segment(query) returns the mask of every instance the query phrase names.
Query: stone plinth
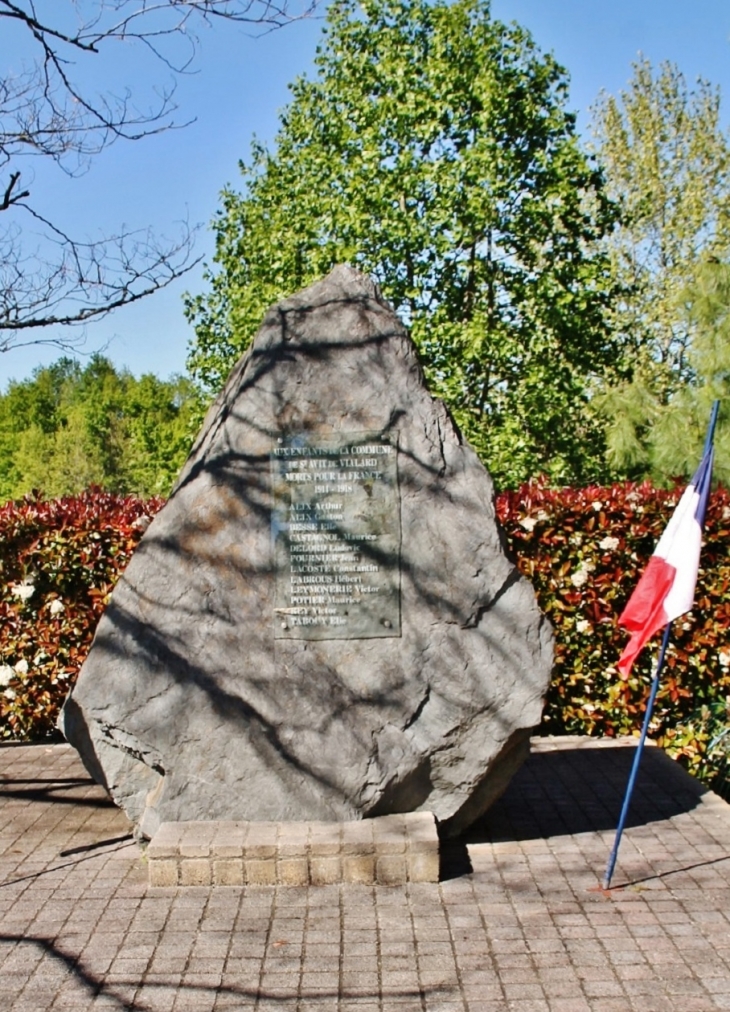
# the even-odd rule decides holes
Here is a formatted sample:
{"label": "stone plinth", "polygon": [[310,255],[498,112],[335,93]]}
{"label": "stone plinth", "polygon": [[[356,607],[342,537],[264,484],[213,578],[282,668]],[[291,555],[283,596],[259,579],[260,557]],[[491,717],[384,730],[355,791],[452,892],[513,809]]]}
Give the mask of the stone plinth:
{"label": "stone plinth", "polygon": [[409,882],[437,882],[439,878],[439,844],[434,815],[426,812],[393,815],[353,822],[257,823],[236,821],[163,823],[148,845],[149,882],[153,886],[235,885],[270,885],[291,886],[324,885],[337,883],[399,885]]}

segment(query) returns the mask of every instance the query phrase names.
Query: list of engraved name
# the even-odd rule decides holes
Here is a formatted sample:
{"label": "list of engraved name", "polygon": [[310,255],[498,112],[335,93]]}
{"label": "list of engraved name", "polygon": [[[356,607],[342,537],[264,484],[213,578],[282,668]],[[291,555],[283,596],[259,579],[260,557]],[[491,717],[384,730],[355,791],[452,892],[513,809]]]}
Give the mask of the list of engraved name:
{"label": "list of engraved name", "polygon": [[287,445],[274,447],[272,457],[278,487],[277,596],[278,636],[302,638],[319,638],[396,635],[395,626],[399,626],[398,573],[399,524],[394,446],[384,440],[333,445]]}

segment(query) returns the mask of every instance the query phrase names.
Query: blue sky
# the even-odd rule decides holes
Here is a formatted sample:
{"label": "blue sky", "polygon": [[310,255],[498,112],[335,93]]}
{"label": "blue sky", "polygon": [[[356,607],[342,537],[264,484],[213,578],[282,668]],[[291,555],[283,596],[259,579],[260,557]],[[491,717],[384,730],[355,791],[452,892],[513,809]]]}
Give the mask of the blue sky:
{"label": "blue sky", "polygon": [[[241,28],[223,25],[204,34],[195,74],[180,80],[177,96],[181,120],[195,119],[192,125],[135,143],[117,144],[103,153],[81,179],[69,179],[54,171],[37,168],[33,185],[50,214],[55,211],[76,234],[93,236],[120,228],[152,226],[159,234],[173,234],[181,218],[207,226],[216,210],[220,189],[227,183],[237,184],[237,161],[247,155],[253,134],[268,142],[276,134],[279,110],[287,103],[289,81],[310,70],[322,23],[312,19],[256,39]],[[730,124],[730,2],[724,0],[611,0],[492,0],[493,16],[506,21],[516,20],[531,31],[540,49],[552,52],[571,77],[571,106],[579,115],[579,126],[586,131],[589,107],[602,89],[616,94],[631,77],[631,65],[640,51],[656,65],[663,60],[675,61],[691,83],[700,75],[723,89],[723,121]],[[120,366],[164,376],[183,371],[190,330],[182,315],[182,292],[203,290],[202,269],[197,269],[165,291],[87,327],[85,351],[101,348]],[[0,354],[0,389],[10,378],[21,379],[60,355],[57,349],[36,346]],[[209,260],[213,252],[212,234],[206,228],[198,239],[197,252]],[[137,66],[123,65],[130,82],[138,77]],[[99,66],[98,83],[103,88],[105,67]]]}

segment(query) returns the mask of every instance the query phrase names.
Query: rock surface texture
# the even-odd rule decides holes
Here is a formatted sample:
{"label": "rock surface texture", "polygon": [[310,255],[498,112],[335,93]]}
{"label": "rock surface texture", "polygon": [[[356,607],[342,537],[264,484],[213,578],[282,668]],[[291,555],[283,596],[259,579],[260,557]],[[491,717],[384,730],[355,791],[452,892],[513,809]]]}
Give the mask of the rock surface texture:
{"label": "rock surface texture", "polygon": [[59,725],[88,768],[147,837],[163,820],[344,821],[398,812],[431,811],[451,835],[468,825],[497,798],[527,753],[529,731],[538,722],[551,668],[553,637],[531,590],[506,554],[494,514],[492,481],[439,402],[426,390],[414,345],[370,279],[342,265],[322,281],[274,307],[209,414],[170,500],[149,527],[112,597],[76,686],[63,709]]}

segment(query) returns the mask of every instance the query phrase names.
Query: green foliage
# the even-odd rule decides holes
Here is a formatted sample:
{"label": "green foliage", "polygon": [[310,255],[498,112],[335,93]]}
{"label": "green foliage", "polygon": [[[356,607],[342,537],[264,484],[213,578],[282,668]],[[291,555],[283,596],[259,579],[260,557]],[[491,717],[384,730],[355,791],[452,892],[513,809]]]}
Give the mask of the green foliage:
{"label": "green foliage", "polygon": [[83,369],[78,362],[64,357],[51,366],[37,369],[29,381],[11,383],[6,393],[0,396],[0,500],[19,497],[37,488],[49,495],[73,494],[95,484],[115,491],[149,495],[168,491],[186,457],[192,440],[191,428],[198,416],[198,400],[191,383],[181,377],[164,382],[149,374],[137,379],[125,371],[119,371],[102,355],[94,355]]}
{"label": "green foliage", "polygon": [[730,483],[730,429],[725,405],[730,404],[730,264],[707,262],[697,269],[695,282],[680,293],[675,301],[693,336],[684,356],[684,367],[688,374],[687,380],[661,400],[638,381],[608,391],[599,398],[601,405],[613,418],[609,431],[609,454],[626,469],[651,474],[656,481],[666,482],[668,476],[690,476],[701,454],[707,423],[714,400],[720,400],[721,407],[715,441],[715,474],[725,484]]}
{"label": "green foliage", "polygon": [[681,762],[686,768],[724,798],[730,802],[730,696],[703,705],[673,727],[668,727],[660,740],[662,747]]}
{"label": "green foliage", "polygon": [[218,272],[208,274],[210,293],[188,299],[187,311],[197,330],[188,367],[209,391],[218,391],[234,361],[249,343],[267,306],[327,273],[338,262],[349,262],[373,275],[414,334],[434,393],[443,397],[502,487],[543,471],[555,481],[588,480],[602,473],[604,446],[588,398],[590,384],[612,366],[617,354],[605,325],[607,260],[594,246],[613,222],[613,207],[606,198],[601,175],[580,151],[567,101],[567,75],[551,56],[541,55],[526,30],[492,20],[487,0],[338,0],[329,7],[327,31],[316,60],[317,78],[296,80],[273,151],[255,143],[249,164],[241,164],[245,192],[224,191],[215,223]]}
{"label": "green foliage", "polygon": [[[615,285],[623,294],[613,305],[610,324],[623,351],[619,363],[622,381],[613,383],[594,401],[607,421],[608,461],[618,474],[629,477],[687,475],[694,464],[711,400],[727,395],[727,364],[720,384],[714,363],[707,358],[708,343],[719,333],[716,322],[728,313],[727,282],[720,279],[727,269],[717,262],[730,259],[730,139],[721,126],[719,90],[700,80],[692,92],[680,71],[669,63],[662,64],[656,76],[648,60],[637,62],[629,89],[616,98],[604,96],[595,110],[596,151],[605,170],[609,194],[621,204],[621,223],[607,239]],[[730,477],[730,459],[718,451],[719,474],[726,482]],[[695,439],[676,440],[677,429],[689,425]],[[718,450],[723,450],[721,428]]]}
{"label": "green foliage", "polygon": [[94,631],[113,586],[126,565],[149,519],[163,505],[160,498],[146,502],[91,490],[78,497],[44,501],[31,497],[0,507],[0,738],[37,739],[53,735],[57,713],[88,651]]}
{"label": "green foliage", "polygon": [[720,399],[721,407],[715,441],[715,475],[726,484],[730,484],[730,428],[728,424],[727,407],[730,403],[730,264],[708,262],[700,267],[695,283],[680,294],[681,309],[693,333],[693,340],[685,358],[694,378],[677,389],[662,407],[652,406],[653,427],[645,434],[643,442],[648,453],[652,472],[659,477],[669,474],[690,474],[700,456],[705,430],[713,402]]}

